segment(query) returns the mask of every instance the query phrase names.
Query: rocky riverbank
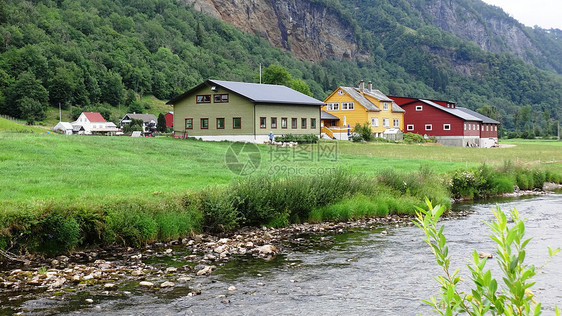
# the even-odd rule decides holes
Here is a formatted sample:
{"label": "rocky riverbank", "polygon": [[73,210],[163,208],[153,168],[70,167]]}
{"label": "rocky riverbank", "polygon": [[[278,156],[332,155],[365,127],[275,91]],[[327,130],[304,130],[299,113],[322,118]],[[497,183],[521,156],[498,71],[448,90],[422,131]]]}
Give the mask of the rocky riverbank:
{"label": "rocky riverbank", "polygon": [[[329,238],[301,238],[305,236],[320,234],[339,234],[351,229],[368,229],[377,230],[384,235],[392,228],[413,224],[408,216],[388,216],[387,217],[335,223],[295,224],[285,228],[245,228],[227,236],[198,235],[165,243],[156,243],[140,248],[113,248],[74,252],[66,256],[59,256],[55,258],[43,258],[36,255],[25,258],[26,264],[13,263],[0,272],[0,305],[10,305],[10,300],[17,306],[19,302],[41,297],[58,298],[62,299],[70,295],[75,296],[79,293],[84,304],[95,304],[95,297],[106,296],[120,297],[128,295],[135,291],[154,292],[164,293],[175,288],[185,295],[191,296],[201,294],[202,288],[201,279],[210,275],[228,261],[249,256],[270,260],[276,255],[290,253],[294,247],[329,242]],[[454,212],[451,216],[463,216],[467,214]]]}
{"label": "rocky riverbank", "polygon": [[[94,308],[99,297],[124,297],[142,292],[164,295],[175,292],[179,295],[193,296],[201,294],[204,289],[203,280],[230,260],[252,257],[270,260],[277,255],[286,255],[299,246],[315,246],[330,243],[330,238],[310,238],[311,235],[338,234],[355,229],[371,229],[385,236],[391,228],[412,225],[411,217],[394,215],[381,218],[363,219],[358,221],[296,224],[283,228],[245,228],[229,235],[217,236],[202,234],[165,243],[154,243],[141,248],[117,247],[85,251],[77,251],[67,255],[50,258],[33,255],[8,263],[0,273],[0,305],[12,307],[13,312],[26,311],[19,307],[22,302],[43,297],[64,300],[67,296],[79,297],[80,304]],[[517,191],[508,196],[536,195],[562,188],[562,186],[546,184],[543,191]],[[468,212],[450,212],[449,218],[468,215]]]}

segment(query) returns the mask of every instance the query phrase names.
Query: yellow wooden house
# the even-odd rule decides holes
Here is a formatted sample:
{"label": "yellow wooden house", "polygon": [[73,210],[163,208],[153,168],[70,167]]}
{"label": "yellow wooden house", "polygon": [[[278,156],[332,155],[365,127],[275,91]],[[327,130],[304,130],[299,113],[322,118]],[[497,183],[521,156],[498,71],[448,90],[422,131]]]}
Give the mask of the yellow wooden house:
{"label": "yellow wooden house", "polygon": [[322,108],[321,118],[322,124],[322,132],[331,138],[342,139],[346,139],[357,123],[360,124],[368,123],[372,131],[376,137],[383,137],[383,133],[390,129],[398,129],[403,132],[404,124],[404,115],[405,111],[389,98],[380,91],[372,89],[372,85],[371,81],[366,88],[363,80],[361,81],[358,88],[340,86],[327,97],[324,101],[325,105]]}

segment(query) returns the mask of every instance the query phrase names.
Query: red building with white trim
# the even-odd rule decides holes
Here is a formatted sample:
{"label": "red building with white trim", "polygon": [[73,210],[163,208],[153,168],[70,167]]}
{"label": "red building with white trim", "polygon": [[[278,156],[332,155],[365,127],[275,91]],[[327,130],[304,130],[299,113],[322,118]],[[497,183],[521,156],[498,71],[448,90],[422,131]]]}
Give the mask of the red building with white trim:
{"label": "red building with white trim", "polygon": [[491,147],[497,143],[497,130],[498,122],[471,110],[461,107],[457,108],[455,104],[447,101],[431,100],[390,96],[396,103],[406,111],[404,115],[404,132],[409,132],[416,133],[421,135],[435,137],[438,142],[448,146],[471,147]]}

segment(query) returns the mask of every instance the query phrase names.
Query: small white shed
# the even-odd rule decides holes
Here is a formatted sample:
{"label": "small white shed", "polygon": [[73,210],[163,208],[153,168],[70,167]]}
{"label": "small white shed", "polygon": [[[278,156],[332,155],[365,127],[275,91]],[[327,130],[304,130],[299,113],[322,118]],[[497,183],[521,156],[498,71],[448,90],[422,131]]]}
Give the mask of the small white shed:
{"label": "small white shed", "polygon": [[64,134],[68,135],[72,135],[73,133],[73,127],[71,123],[67,122],[59,122],[53,129],[53,131]]}

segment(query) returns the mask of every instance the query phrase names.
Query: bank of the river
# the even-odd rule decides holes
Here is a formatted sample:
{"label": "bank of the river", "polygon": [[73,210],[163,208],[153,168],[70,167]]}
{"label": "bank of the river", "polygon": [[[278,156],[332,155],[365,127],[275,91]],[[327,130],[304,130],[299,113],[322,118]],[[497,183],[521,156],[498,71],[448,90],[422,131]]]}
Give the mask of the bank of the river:
{"label": "bank of the river", "polygon": [[[412,217],[395,215],[379,218],[363,219],[355,221],[295,224],[281,228],[245,228],[227,235],[220,236],[203,234],[164,243],[154,243],[141,248],[122,247],[73,252],[72,254],[48,258],[32,255],[24,257],[25,263],[13,262],[0,273],[0,302],[3,306],[2,312],[27,312],[21,306],[26,301],[43,299],[64,301],[80,299],[75,307],[96,307],[92,304],[103,297],[121,298],[133,295],[153,293],[160,296],[193,296],[202,294],[206,290],[201,281],[229,262],[251,257],[266,261],[273,260],[278,256],[285,256],[298,249],[312,247],[320,247],[334,242],[329,239],[310,237],[328,234],[345,234],[351,229],[367,229],[385,236],[389,229],[405,226],[413,226]],[[449,218],[468,215],[468,212],[455,212],[450,214]],[[61,310],[54,309],[49,312],[56,313]]]}
{"label": "bank of the river", "polygon": [[[202,295],[206,297],[217,295],[208,278],[224,269],[230,270],[252,257],[265,262],[276,262],[281,258],[292,257],[294,253],[309,249],[329,249],[338,239],[338,235],[344,236],[350,232],[356,231],[382,236],[400,234],[401,227],[413,226],[409,216],[389,216],[382,218],[364,219],[356,221],[332,223],[298,224],[283,228],[246,228],[225,236],[199,235],[166,243],[155,243],[139,249],[129,248],[117,248],[84,252],[75,252],[70,255],[47,259],[31,258],[29,264],[1,272],[0,303],[3,307],[2,313],[34,311],[48,314],[73,311],[81,309],[102,310],[98,303],[108,300],[127,300],[137,296],[153,295],[165,299]],[[450,213],[449,218],[472,214],[472,208]],[[237,293],[236,285],[228,286],[227,293]],[[343,258],[350,264],[357,261],[356,257]],[[227,294],[220,301],[226,304],[231,304]],[[302,263],[296,262],[287,264],[302,268]],[[256,281],[259,286],[265,286],[266,281]],[[473,231],[470,238],[477,238]],[[385,283],[393,280],[380,280]]]}

